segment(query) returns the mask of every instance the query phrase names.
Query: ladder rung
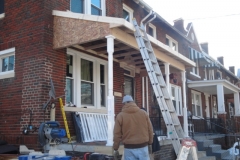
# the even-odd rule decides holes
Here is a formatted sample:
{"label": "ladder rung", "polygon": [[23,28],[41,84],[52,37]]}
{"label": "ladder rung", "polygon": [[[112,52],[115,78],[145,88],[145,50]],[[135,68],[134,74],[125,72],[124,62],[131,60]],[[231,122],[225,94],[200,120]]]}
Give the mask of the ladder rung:
{"label": "ladder rung", "polygon": [[149,53],[153,53],[153,51],[151,49],[147,48],[146,48]]}
{"label": "ladder rung", "polygon": [[163,75],[159,72],[155,71],[155,73],[157,76],[161,76]]}
{"label": "ladder rung", "polygon": [[159,83],[161,84],[159,84],[161,88],[165,88],[166,86],[166,85]]}
{"label": "ladder rung", "polygon": [[147,41],[149,40],[144,37],[142,37],[144,41],[149,42]]}
{"label": "ladder rung", "polygon": [[150,59],[153,64],[157,64],[157,61]]}
{"label": "ladder rung", "polygon": [[179,126],[181,124],[177,123],[172,124],[175,126]]}
{"label": "ladder rung", "polygon": [[169,100],[170,98],[171,97],[164,96],[164,99]]}
{"label": "ladder rung", "polygon": [[174,110],[169,110],[170,113],[174,113],[176,111]]}

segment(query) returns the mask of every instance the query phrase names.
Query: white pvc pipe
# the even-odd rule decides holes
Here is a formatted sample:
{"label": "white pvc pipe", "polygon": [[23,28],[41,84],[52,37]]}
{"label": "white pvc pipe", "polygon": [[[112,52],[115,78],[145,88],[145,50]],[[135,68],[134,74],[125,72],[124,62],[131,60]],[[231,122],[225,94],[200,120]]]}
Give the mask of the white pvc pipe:
{"label": "white pvc pipe", "polygon": [[144,84],[144,77],[142,77],[142,108],[145,108],[145,103],[144,90],[145,85]]}
{"label": "white pvc pipe", "polygon": [[146,101],[147,111],[149,115],[149,109],[148,96],[148,77],[146,77]]}

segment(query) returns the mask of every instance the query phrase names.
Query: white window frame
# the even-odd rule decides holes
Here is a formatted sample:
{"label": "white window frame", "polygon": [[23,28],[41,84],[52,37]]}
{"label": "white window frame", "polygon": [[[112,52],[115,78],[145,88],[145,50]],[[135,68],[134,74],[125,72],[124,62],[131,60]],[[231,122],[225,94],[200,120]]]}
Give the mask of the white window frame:
{"label": "white window frame", "polygon": [[[73,77],[72,75],[73,83],[73,103],[78,107],[96,108],[99,109],[106,109],[107,107],[107,102],[108,82],[108,74],[107,76],[108,70],[107,71],[108,66],[108,62],[102,59],[97,58],[83,53],[69,48],[67,50],[67,54],[72,55],[73,57]],[[93,99],[94,105],[82,105],[81,102],[81,59],[83,59],[88,60],[93,62],[93,69],[94,67],[93,73],[94,77],[93,78],[94,87],[93,94],[94,92],[94,97]],[[100,78],[100,72],[97,70],[100,69],[100,64],[104,65],[104,69],[105,89],[105,107],[101,106],[101,98],[100,91],[101,87]]]}
{"label": "white window frame", "polygon": [[14,69],[10,71],[2,72],[2,59],[13,55],[15,56],[15,48],[16,47],[0,51],[0,79],[10,78],[15,76],[15,58],[17,57],[14,57]]}
{"label": "white window frame", "polygon": [[[176,85],[170,84],[170,88],[171,88],[170,90],[171,100],[175,100],[176,102],[176,111],[177,115],[178,115],[182,116],[183,114],[182,102],[182,98],[181,87]],[[174,88],[175,94],[175,99],[172,95],[172,87]],[[179,105],[180,103],[180,107]]]}
{"label": "white window frame", "polygon": [[[198,119],[199,118],[198,117],[202,117],[203,117],[202,108],[202,100],[201,93],[196,91],[193,91],[192,89],[191,94],[192,95],[193,93],[194,97],[193,96],[194,101],[195,113],[192,113],[193,117],[194,118]],[[200,103],[200,115],[196,115],[199,116],[197,117],[196,117],[195,116],[197,112],[196,103],[196,95],[199,95],[200,101],[199,99]],[[191,104],[193,105],[192,98],[191,100]]]}
{"label": "white window frame", "polygon": [[[150,23],[149,26],[149,27],[153,29],[153,37],[156,38],[156,26],[154,26],[154,25]],[[151,36],[151,35],[150,34],[150,36]]]}
{"label": "white window frame", "polygon": [[166,37],[169,41],[169,46],[173,51],[172,46],[173,48],[172,43],[174,42],[176,45],[176,50],[173,50],[178,52],[178,42],[168,35],[166,35]]}
{"label": "white window frame", "polygon": [[123,10],[124,10],[129,13],[129,17],[130,15],[129,19],[130,21],[128,22],[132,23],[133,16],[134,10],[125,4],[123,2]]}
{"label": "white window frame", "polygon": [[[84,3],[84,10],[83,8],[84,12],[83,14],[87,14],[91,15],[91,0],[85,0]],[[101,7],[102,15],[100,16],[106,16],[106,2],[105,1],[107,0],[101,0]],[[70,3],[70,11],[71,9],[71,1]]]}
{"label": "white window frame", "polygon": [[199,78],[201,78],[199,75],[199,67],[198,58],[197,60],[194,53],[196,52],[193,53],[192,51],[191,54],[192,59],[191,60],[195,62],[196,66],[197,67],[193,67],[190,73],[191,74]]}
{"label": "white window frame", "polygon": [[4,18],[5,17],[5,13],[1,13],[0,15],[0,19]]}

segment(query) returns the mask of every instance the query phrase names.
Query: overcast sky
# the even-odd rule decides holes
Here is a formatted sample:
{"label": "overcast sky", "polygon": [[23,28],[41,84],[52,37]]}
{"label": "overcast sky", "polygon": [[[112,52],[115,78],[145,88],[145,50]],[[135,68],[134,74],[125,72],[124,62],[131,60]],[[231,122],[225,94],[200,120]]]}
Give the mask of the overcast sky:
{"label": "overcast sky", "polygon": [[152,7],[154,11],[160,15],[171,24],[173,25],[173,20],[183,17],[186,27],[189,22],[193,22],[194,27],[198,41],[200,42],[208,42],[209,46],[209,53],[215,60],[217,57],[224,56],[224,65],[227,69],[231,66],[235,66],[235,74],[237,74],[237,69],[240,68],[240,0],[143,0]]}

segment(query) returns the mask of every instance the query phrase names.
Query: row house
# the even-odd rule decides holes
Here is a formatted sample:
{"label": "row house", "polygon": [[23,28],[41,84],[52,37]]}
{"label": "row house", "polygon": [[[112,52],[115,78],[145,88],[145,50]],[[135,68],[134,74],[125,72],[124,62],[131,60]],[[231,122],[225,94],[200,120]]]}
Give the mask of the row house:
{"label": "row house", "polygon": [[[179,19],[174,22],[174,26],[187,37],[193,41],[189,47],[189,58],[196,63],[196,67],[188,68],[187,71],[187,77],[188,109],[191,113],[195,122],[194,131],[197,132],[212,132],[216,125],[220,125],[224,127],[215,132],[225,133],[230,131],[226,129],[234,129],[238,128],[238,117],[240,112],[239,109],[239,94],[240,90],[239,85],[239,78],[235,74],[235,68],[236,67],[232,66],[227,69],[224,66],[224,57],[218,57],[217,60],[213,59],[209,54],[208,49],[208,43],[199,43],[194,28],[193,23],[189,23],[185,30],[183,19]],[[199,125],[207,122],[200,119],[208,120],[214,126],[208,125]],[[238,129],[233,131],[238,132]],[[230,125],[233,128],[229,128]]]}

